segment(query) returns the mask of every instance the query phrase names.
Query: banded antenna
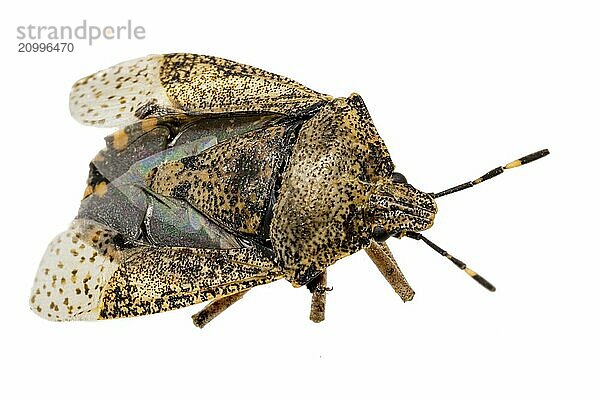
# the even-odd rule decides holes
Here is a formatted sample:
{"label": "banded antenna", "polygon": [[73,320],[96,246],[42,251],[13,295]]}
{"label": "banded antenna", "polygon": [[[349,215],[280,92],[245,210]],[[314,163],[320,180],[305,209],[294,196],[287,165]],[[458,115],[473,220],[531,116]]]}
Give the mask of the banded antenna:
{"label": "banded antenna", "polygon": [[[520,166],[537,160],[549,154],[548,149],[544,149],[520,158],[505,165],[493,169],[475,180],[464,183],[438,193],[431,193],[432,198],[437,198],[469,188],[499,175],[508,169],[515,168]],[[416,232],[404,232],[393,235],[398,238],[405,236],[417,240],[421,240],[438,253],[447,258],[481,285],[493,293],[496,289],[492,284],[480,275],[471,269],[463,262],[456,258],[421,234]]]}
{"label": "banded antenna", "polygon": [[[406,232],[406,236],[412,239],[421,240],[438,253],[447,258],[451,261],[459,268],[485,288],[492,292],[494,292],[496,289],[492,284],[480,275],[468,267],[465,263],[451,255],[445,250],[441,248],[419,233],[413,232]],[[400,235],[395,236],[399,238],[402,236]]]}
{"label": "banded antenna", "polygon": [[488,172],[482,176],[472,181],[469,181],[438,193],[433,193],[431,194],[433,198],[437,198],[463,190],[474,186],[484,181],[488,180],[497,176],[504,172],[505,170],[517,167],[537,160],[549,154],[549,149],[544,149],[528,155],[527,155],[509,163],[504,166],[500,166]]}

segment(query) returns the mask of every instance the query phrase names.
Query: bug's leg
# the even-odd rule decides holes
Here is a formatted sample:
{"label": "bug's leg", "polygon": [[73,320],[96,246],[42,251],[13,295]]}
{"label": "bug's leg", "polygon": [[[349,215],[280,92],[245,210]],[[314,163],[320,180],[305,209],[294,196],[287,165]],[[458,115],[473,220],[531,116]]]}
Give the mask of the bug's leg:
{"label": "bug's leg", "polygon": [[306,285],[312,295],[310,314],[310,320],[316,323],[322,322],[325,318],[326,292],[332,290],[329,288],[327,288],[327,281],[326,270]]}
{"label": "bug's leg", "polygon": [[202,328],[206,326],[207,324],[233,304],[242,298],[249,290],[238,292],[228,296],[221,298],[212,301],[200,311],[192,316],[192,320],[195,326]]}
{"label": "bug's leg", "polygon": [[383,242],[379,243],[371,241],[370,245],[364,249],[366,252],[392,287],[401,298],[405,302],[412,300],[415,293],[405,278],[387,245]]}

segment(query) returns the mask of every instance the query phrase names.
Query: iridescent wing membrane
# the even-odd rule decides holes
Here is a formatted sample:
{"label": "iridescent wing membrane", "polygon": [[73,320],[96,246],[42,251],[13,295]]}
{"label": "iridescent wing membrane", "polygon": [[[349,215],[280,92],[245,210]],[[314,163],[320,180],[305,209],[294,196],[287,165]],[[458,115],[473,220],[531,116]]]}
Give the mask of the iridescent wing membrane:
{"label": "iridescent wing membrane", "polygon": [[[206,215],[198,204],[174,191],[152,190],[147,180],[150,173],[167,164],[193,160],[236,137],[289,135],[299,121],[332,98],[311,90],[287,78],[220,58],[190,54],[151,55],[123,63],[83,78],[74,84],[70,97],[71,114],[80,122],[101,127],[126,126],[105,139],[107,146],[91,161],[88,182],[78,215],[71,228],[52,242],[42,260],[32,292],[31,308],[45,318],[56,320],[113,318],[164,311],[235,293],[282,277],[281,270],[260,250],[248,245],[240,235]],[[271,171],[269,176],[258,170],[259,177],[267,183],[264,195],[269,196],[277,171],[286,161],[276,154],[256,168]],[[265,146],[268,151],[277,152],[282,148]],[[288,143],[269,139],[268,143]],[[241,172],[248,174],[246,163]],[[218,273],[223,267],[228,273]]]}
{"label": "iridescent wing membrane", "polygon": [[198,155],[228,139],[249,132],[260,134],[262,127],[274,116],[241,116],[229,117],[202,117],[190,118],[183,121],[166,117],[156,118],[131,125],[106,138],[107,146],[91,161],[88,182],[77,218],[94,220],[114,229],[122,235],[124,240],[130,243],[138,241],[153,245],[216,248],[240,248],[240,242],[235,236],[212,221],[185,200],[153,191],[146,182],[149,173],[163,164]]}

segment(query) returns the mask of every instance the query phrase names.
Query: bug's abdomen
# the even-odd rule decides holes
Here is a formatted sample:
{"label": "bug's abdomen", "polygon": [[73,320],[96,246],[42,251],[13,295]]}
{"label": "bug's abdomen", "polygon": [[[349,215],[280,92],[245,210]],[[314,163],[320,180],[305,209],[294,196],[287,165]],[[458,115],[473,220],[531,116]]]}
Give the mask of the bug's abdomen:
{"label": "bug's abdomen", "polygon": [[165,163],[148,173],[146,184],[152,192],[162,195],[185,200],[209,219],[216,221],[230,231],[251,235],[259,235],[266,232],[267,216],[271,213],[274,201],[276,182],[291,151],[291,128],[282,125],[251,132],[231,139],[205,151],[200,154]]}

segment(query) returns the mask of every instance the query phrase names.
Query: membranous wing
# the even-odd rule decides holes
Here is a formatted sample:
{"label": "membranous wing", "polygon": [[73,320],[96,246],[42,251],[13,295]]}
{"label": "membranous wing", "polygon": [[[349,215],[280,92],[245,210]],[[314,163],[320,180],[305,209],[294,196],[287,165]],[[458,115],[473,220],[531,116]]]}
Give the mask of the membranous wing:
{"label": "membranous wing", "polygon": [[[276,179],[291,148],[289,139],[297,124],[288,120],[282,121],[275,115],[232,115],[173,118],[169,117],[151,118],[122,129],[106,138],[107,146],[91,162],[88,183],[77,218],[95,221],[114,229],[129,243],[139,242],[159,246],[183,246],[201,248],[234,248],[242,246],[239,235],[265,236]],[[174,165],[182,165],[175,171],[169,172]]]}
{"label": "membranous wing", "polygon": [[[90,175],[91,183],[96,183],[101,177],[111,181],[124,173],[135,163],[169,148],[180,146],[201,138],[213,138],[219,143],[223,141],[250,131],[257,130],[278,118],[276,114],[254,115],[208,115],[197,117],[152,117],[123,128],[105,138],[106,147],[98,153],[91,163],[92,174]],[[92,190],[93,186],[87,189]]]}
{"label": "membranous wing", "polygon": [[201,152],[215,145],[218,141],[213,137],[204,137],[176,147],[166,149],[132,164],[126,172],[110,181],[97,170],[92,169],[96,182],[92,181],[80,206],[78,218],[96,221],[113,229],[120,233],[125,242],[133,243],[137,241],[163,245],[220,248],[234,248],[240,246],[235,237],[226,233],[183,201],[156,195],[146,188],[145,178],[149,171],[165,162]]}
{"label": "membranous wing", "polygon": [[234,113],[270,113],[292,115],[331,99],[331,97],[314,91],[288,78],[253,67],[216,57],[186,53],[153,55],[124,62],[81,79],[74,84],[70,96],[70,110],[74,118],[84,124],[105,127],[120,127],[151,117],[174,115],[196,115]]}

